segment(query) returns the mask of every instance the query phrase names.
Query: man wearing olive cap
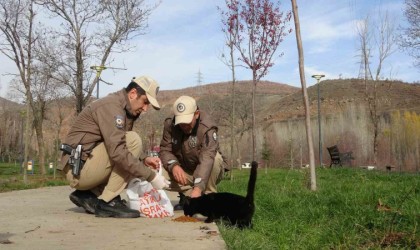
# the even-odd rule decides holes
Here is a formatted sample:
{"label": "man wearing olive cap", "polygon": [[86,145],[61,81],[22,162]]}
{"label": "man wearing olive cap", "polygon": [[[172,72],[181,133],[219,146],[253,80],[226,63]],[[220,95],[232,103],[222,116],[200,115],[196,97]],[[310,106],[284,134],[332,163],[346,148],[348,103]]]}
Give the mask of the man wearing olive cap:
{"label": "man wearing olive cap", "polygon": [[98,217],[134,218],[140,216],[139,211],[128,209],[121,199],[120,194],[132,178],[140,177],[147,180],[158,190],[168,186],[169,182],[163,177],[155,173],[151,168],[157,169],[161,161],[156,157],[143,157],[142,142],[139,135],[132,131],[134,123],[142,112],[146,112],[151,104],[156,109],[161,109],[156,98],[159,88],[158,82],[149,77],[143,76],[132,79],[126,88],[93,102],[83,109],[74,122],[64,142],[74,149],[80,144],[82,148],[81,158],[83,165],[79,175],[72,173],[73,166],[69,161],[70,155],[63,152],[60,170],[62,170],[70,184],[70,186],[77,190],[70,194],[70,199],[75,205],[83,207],[89,213],[93,213]]}
{"label": "man wearing olive cap", "polygon": [[217,192],[217,185],[223,177],[224,170],[227,166],[226,162],[220,152],[217,133],[218,129],[216,125],[209,115],[198,108],[194,98],[187,96],[181,96],[175,102],[173,106],[174,117],[167,118],[164,123],[163,137],[161,141],[159,157],[161,158],[163,166],[167,171],[171,180],[171,190],[180,192],[180,204],[175,206],[176,211],[182,209],[185,196],[198,197],[205,193]]}

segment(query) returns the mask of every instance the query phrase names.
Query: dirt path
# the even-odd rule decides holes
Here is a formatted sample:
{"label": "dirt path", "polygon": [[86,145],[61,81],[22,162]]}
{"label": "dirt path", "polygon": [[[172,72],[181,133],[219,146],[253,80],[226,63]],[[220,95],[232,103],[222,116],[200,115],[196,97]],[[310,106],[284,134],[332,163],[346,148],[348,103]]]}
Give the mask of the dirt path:
{"label": "dirt path", "polygon": [[[129,249],[157,249],[161,250],[168,249],[174,250],[179,249],[192,249],[196,250],[203,249],[226,249],[226,245],[220,235],[216,225],[202,222],[177,222],[171,220],[184,214],[177,210],[173,218],[156,219],[141,218],[131,219],[97,218],[93,215],[85,213],[83,209],[77,207],[68,199],[68,195],[73,191],[69,186],[47,188],[0,193],[0,249]],[[173,203],[177,201],[176,193],[167,192]]]}

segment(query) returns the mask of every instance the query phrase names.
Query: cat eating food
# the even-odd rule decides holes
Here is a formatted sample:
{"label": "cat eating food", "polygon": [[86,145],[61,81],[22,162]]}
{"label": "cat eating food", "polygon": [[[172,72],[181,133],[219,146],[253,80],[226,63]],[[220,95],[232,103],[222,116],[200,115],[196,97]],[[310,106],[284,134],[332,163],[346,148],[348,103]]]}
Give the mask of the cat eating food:
{"label": "cat eating food", "polygon": [[184,206],[184,215],[188,216],[192,216],[195,214],[202,214],[203,216],[207,216],[206,223],[209,223],[219,219],[228,221],[232,225],[236,226],[239,228],[252,228],[252,217],[255,211],[254,198],[254,193],[257,175],[258,163],[253,160],[247,190],[247,194],[245,197],[240,195],[225,192],[205,194],[199,197],[195,198],[186,197],[186,200]]}

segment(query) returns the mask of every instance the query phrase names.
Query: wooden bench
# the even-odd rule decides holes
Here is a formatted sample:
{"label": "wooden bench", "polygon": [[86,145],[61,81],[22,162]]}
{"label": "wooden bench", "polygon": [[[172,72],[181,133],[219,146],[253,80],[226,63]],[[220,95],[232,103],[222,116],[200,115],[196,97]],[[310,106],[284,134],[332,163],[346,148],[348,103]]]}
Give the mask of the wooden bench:
{"label": "wooden bench", "polygon": [[387,164],[386,169],[389,173],[393,168],[395,168],[395,167],[388,165]]}
{"label": "wooden bench", "polygon": [[331,162],[330,167],[331,169],[332,165],[342,166],[342,163],[348,163],[351,167],[351,160],[353,160],[352,151],[343,153],[340,153],[337,145],[333,145],[335,146],[327,147],[327,148],[331,158]]}

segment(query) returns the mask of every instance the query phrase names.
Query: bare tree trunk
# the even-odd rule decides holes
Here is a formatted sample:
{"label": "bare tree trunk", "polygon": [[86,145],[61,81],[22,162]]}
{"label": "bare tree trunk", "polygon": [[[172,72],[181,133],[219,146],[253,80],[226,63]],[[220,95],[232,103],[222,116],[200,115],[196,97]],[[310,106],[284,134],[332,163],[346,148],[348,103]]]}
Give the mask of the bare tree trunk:
{"label": "bare tree trunk", "polygon": [[[235,69],[235,64],[234,51],[235,43],[237,39],[239,27],[237,20],[233,22],[227,22],[231,15],[235,14],[237,15],[239,11],[236,4],[233,4],[227,12],[221,11],[222,21],[225,25],[231,25],[231,29],[222,29],[226,36],[226,44],[229,48],[230,60],[225,63],[230,69],[232,74],[232,85],[231,102],[232,100],[231,109],[231,125],[230,123],[231,128],[230,149],[230,164],[233,169],[234,163],[234,153],[235,131],[235,118],[236,112],[235,107],[236,99],[235,86],[236,82]],[[232,171],[230,171],[229,175],[232,180]],[[225,2],[228,4],[228,1]]]}
{"label": "bare tree trunk", "polygon": [[312,132],[310,120],[310,111],[308,97],[307,93],[305,76],[304,71],[304,59],[303,50],[300,32],[300,26],[298,12],[298,8],[295,0],[291,0],[292,6],[292,10],[294,19],[296,34],[297,45],[299,57],[299,69],[302,88],[304,106],[305,108],[305,121],[306,135],[309,149],[310,171],[310,187],[313,192],[317,190],[316,180],[315,163],[314,151],[313,146],[312,136]]}
{"label": "bare tree trunk", "polygon": [[[375,26],[375,23],[372,24],[368,16],[356,26],[359,39],[359,49],[361,54],[364,71],[365,96],[367,101],[368,106],[373,129],[373,164],[376,165],[377,163],[379,127],[379,122],[380,118],[378,111],[377,82],[380,78],[383,62],[395,51],[393,48],[396,42],[395,27],[388,14],[383,15],[379,12],[378,14],[379,18],[379,25],[376,25],[377,27],[376,31],[369,28],[371,25]],[[373,80],[370,68],[370,60],[372,48],[377,48],[378,63],[375,75],[375,79]],[[371,41],[371,37],[375,37],[376,43],[373,47]],[[372,82],[369,82],[372,78]]]}
{"label": "bare tree trunk", "polygon": [[34,122],[38,146],[38,160],[39,158],[38,166],[41,174],[44,175],[46,174],[45,163],[45,150],[44,139],[42,130],[43,126],[42,124],[42,120],[40,121],[38,117],[34,117]]}
{"label": "bare tree trunk", "polygon": [[241,171],[242,167],[242,159],[241,155],[240,144],[239,142],[241,141],[242,137],[241,137],[237,139],[236,141],[237,155],[238,153],[237,163],[239,164],[239,168]]}
{"label": "bare tree trunk", "polygon": [[370,113],[374,129],[373,145],[374,157],[374,165],[378,164],[377,163],[378,146],[379,142],[378,143],[379,127],[379,122],[380,118],[378,114],[378,110],[377,90],[377,83],[378,82],[374,81],[374,96],[371,105],[370,109]]}
{"label": "bare tree trunk", "polygon": [[26,165],[28,162],[29,142],[30,140],[30,128],[32,127],[30,123],[29,103],[27,100],[26,109],[26,116],[24,142],[24,151],[23,168],[23,179],[25,184],[27,184],[27,167]]}
{"label": "bare tree trunk", "polygon": [[53,175],[53,179],[56,179],[56,170],[58,166],[58,160],[60,153],[59,149],[58,151],[60,145],[59,144],[59,136],[61,128],[61,122],[60,125],[57,129],[55,139],[55,150],[52,152],[55,152],[54,157],[54,162]]}
{"label": "bare tree trunk", "polygon": [[[231,68],[232,76],[232,93],[231,97],[232,101],[231,124],[230,153],[230,160],[231,168],[233,168],[234,158],[234,150],[235,130],[235,102],[236,98],[235,87],[236,79],[235,74],[235,70],[234,55],[233,46],[231,46],[230,49]],[[232,173],[230,170],[229,175],[230,179],[232,179],[233,178]]]}
{"label": "bare tree trunk", "polygon": [[255,104],[256,88],[257,82],[258,82],[256,78],[257,78],[256,72],[253,68],[253,78],[252,97],[252,146],[253,150],[252,157],[253,155],[252,160],[255,161],[257,160],[256,137],[256,121]]}

